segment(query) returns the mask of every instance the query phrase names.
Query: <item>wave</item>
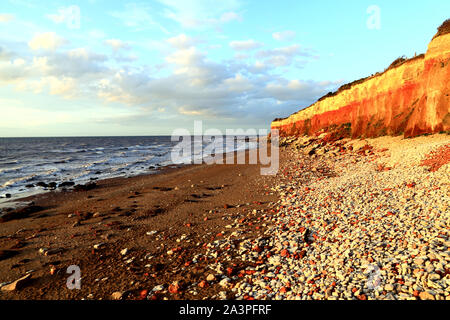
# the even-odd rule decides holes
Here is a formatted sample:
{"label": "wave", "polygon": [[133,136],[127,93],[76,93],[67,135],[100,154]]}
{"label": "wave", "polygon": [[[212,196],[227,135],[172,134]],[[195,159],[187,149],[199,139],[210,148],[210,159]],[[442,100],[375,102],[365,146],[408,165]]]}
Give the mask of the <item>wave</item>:
{"label": "wave", "polygon": [[[130,176],[149,172],[151,166],[165,166],[173,164],[171,160],[171,151],[174,144],[166,137],[161,138],[153,137],[120,137],[114,138],[68,138],[64,142],[59,139],[41,141],[37,143],[31,139],[24,142],[20,145],[16,145],[9,158],[0,160],[0,182],[1,188],[12,194],[24,189],[27,183],[40,181],[49,182],[59,182],[69,180],[79,183],[84,183],[94,179],[123,176]],[[226,152],[251,148],[253,143],[235,146],[231,149],[227,148]],[[192,157],[199,159],[209,156],[197,151]],[[202,150],[210,143],[201,143],[196,146]],[[215,153],[222,153],[225,151],[218,148]],[[191,160],[191,155],[184,160]]]}

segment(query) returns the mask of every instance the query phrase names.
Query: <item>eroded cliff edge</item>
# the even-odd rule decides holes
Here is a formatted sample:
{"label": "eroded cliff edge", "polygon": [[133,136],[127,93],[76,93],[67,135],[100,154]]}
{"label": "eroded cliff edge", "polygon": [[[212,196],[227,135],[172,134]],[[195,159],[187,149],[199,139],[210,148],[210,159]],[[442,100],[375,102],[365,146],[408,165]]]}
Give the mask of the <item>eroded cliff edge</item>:
{"label": "eroded cliff edge", "polygon": [[280,130],[280,136],[310,135],[323,131],[334,132],[340,136],[363,137],[373,137],[385,135],[402,135],[410,137],[426,133],[435,133],[445,131],[450,131],[450,30],[450,19],[438,28],[438,32],[430,42],[426,53],[405,61],[399,61],[391,66],[384,72],[343,86],[335,93],[329,94],[310,106],[284,119],[277,119],[272,122],[271,127]]}

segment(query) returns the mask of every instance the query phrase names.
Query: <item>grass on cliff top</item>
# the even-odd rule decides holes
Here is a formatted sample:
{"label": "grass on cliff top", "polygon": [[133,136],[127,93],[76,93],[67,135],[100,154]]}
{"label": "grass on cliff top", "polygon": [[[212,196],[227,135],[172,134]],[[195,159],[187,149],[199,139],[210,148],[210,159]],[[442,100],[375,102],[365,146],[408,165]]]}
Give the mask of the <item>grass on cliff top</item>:
{"label": "grass on cliff top", "polygon": [[444,35],[450,33],[450,19],[448,19],[444,21],[441,26],[438,27],[438,31],[434,37],[433,38],[433,39],[442,35]]}

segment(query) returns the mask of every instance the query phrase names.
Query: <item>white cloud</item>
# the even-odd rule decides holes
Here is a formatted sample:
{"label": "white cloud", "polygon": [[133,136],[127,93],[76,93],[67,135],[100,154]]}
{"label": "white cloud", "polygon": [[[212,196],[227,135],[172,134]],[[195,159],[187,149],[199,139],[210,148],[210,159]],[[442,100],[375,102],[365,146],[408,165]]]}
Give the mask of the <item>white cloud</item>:
{"label": "white cloud", "polygon": [[52,76],[52,77],[43,78],[42,81],[49,86],[49,93],[52,95],[60,95],[66,98],[72,98],[74,95],[77,87],[75,79],[68,77],[60,77],[60,78]]}
{"label": "white cloud", "polygon": [[[98,99],[106,105],[119,106],[131,111],[123,120],[128,123],[148,121],[151,117],[166,117],[181,119],[185,116],[213,119],[229,119],[243,123],[254,123],[255,119],[261,119],[266,123],[276,117],[285,115],[313,102],[315,98],[335,88],[335,84],[286,79],[282,76],[277,75],[276,65],[286,65],[293,62],[297,57],[310,54],[297,45],[257,51],[255,60],[250,60],[251,52],[235,52],[242,55],[242,60],[232,58],[222,61],[210,60],[211,56],[196,45],[201,42],[184,34],[178,35],[161,42],[165,47],[166,53],[164,66],[160,73],[156,73],[156,66],[134,65],[119,62],[118,54],[110,52],[108,56],[94,52],[88,48],[78,48],[54,50],[60,46],[60,38],[51,32],[34,37],[30,44],[31,49],[45,48],[49,50],[20,55],[8,52],[9,59],[0,59],[0,85],[8,84],[19,90],[63,97],[67,99]],[[239,42],[235,47],[249,50],[259,43],[248,41]],[[123,47],[124,41],[110,38],[108,45],[119,49]],[[0,46],[0,56],[5,55],[4,51]]]}
{"label": "white cloud", "polygon": [[183,115],[194,116],[206,115],[205,110],[200,110],[202,111],[196,110],[191,110],[187,109],[190,107],[179,107],[178,110],[179,113]]}
{"label": "white cloud", "polygon": [[235,77],[229,78],[224,80],[224,83],[228,90],[232,91],[233,92],[242,92],[240,93],[253,89],[253,86],[250,80],[240,74],[236,74]]}
{"label": "white cloud", "polygon": [[6,23],[11,21],[14,20],[15,16],[12,14],[4,13],[0,13],[0,23]]}
{"label": "white cloud", "polygon": [[197,41],[189,37],[184,34],[180,34],[180,35],[167,39],[167,41],[171,46],[181,49],[190,47],[194,45]]}
{"label": "white cloud", "polygon": [[54,50],[56,49],[65,43],[64,39],[58,36],[57,36],[55,32],[48,32],[44,33],[40,33],[35,35],[32,40],[28,43],[29,47],[33,50],[45,49],[46,50]]}
{"label": "white cloud", "polygon": [[95,39],[102,39],[106,38],[106,35],[104,31],[96,29],[89,31],[89,36]]}
{"label": "white cloud", "polygon": [[233,41],[229,43],[230,47],[234,49],[234,50],[241,51],[253,50],[259,48],[263,46],[263,44],[252,39],[248,40],[240,41]]}
{"label": "white cloud", "polygon": [[21,58],[16,58],[18,59],[14,59],[12,62],[13,65],[16,66],[20,67],[26,64],[26,61],[25,60]]}
{"label": "white cloud", "polygon": [[313,57],[312,53],[306,50],[302,50],[299,44],[295,44],[289,46],[272,49],[266,50],[261,50],[256,53],[256,57],[264,59],[264,63],[273,67],[279,67],[288,66],[295,62],[298,57]]}
{"label": "white cloud", "polygon": [[154,21],[152,14],[154,12],[152,8],[145,4],[128,3],[130,4],[126,4],[124,10],[111,12],[110,15],[122,21],[125,26],[133,29],[136,31],[140,31],[157,28],[164,32],[164,33],[169,34],[169,31],[161,25]]}
{"label": "white cloud", "polygon": [[179,23],[182,27],[189,28],[201,28],[207,26],[216,25],[236,20],[241,20],[241,17],[234,11],[240,7],[238,0],[223,0],[219,1],[213,0],[193,0],[189,1],[169,0],[157,0],[166,7],[165,16]]}
{"label": "white cloud", "polygon": [[[167,63],[174,68],[173,73],[163,77],[151,78],[145,73],[129,73],[123,72],[118,76],[105,80],[99,94],[102,98],[131,105],[138,103],[153,111],[163,107],[167,114],[174,114],[211,119],[216,118],[241,120],[250,117],[252,122],[256,118],[264,118],[266,122],[281,115],[285,115],[313,102],[315,98],[335,88],[335,83],[321,83],[312,81],[288,80],[278,76],[263,74],[271,68],[263,62],[258,61],[255,65],[246,65],[232,60],[220,63],[215,63],[207,59],[207,55],[194,46],[187,47],[188,38],[182,37],[175,37],[172,41],[177,49],[166,57]],[[286,47],[273,51],[278,54],[297,54],[295,48]]]}
{"label": "white cloud", "polygon": [[296,34],[295,32],[290,30],[285,30],[287,31],[276,32],[272,34],[272,36],[275,40],[282,41],[287,41],[291,40],[295,38]]}
{"label": "white cloud", "polygon": [[238,14],[235,12],[226,12],[222,14],[219,20],[223,23],[224,23],[237,20],[238,21],[242,21],[242,17]]}
{"label": "white cloud", "polygon": [[4,60],[5,61],[0,61],[0,82],[2,82],[6,84],[13,83],[17,82],[18,81],[27,75],[27,71],[22,64],[16,64],[12,61]]}
{"label": "white cloud", "polygon": [[55,23],[57,24],[66,23],[67,26],[72,29],[79,29],[80,27],[81,13],[80,7],[76,5],[71,5],[71,6],[59,8],[57,13],[55,14],[49,14],[48,13],[47,18],[51,20]]}
{"label": "white cloud", "polygon": [[64,9],[59,9],[57,14],[48,14],[47,17],[55,23],[60,24],[58,23],[63,23],[66,19],[66,14]]}
{"label": "white cloud", "polygon": [[109,46],[116,52],[122,49],[129,49],[130,47],[130,45],[128,43],[118,39],[107,39],[109,40],[105,40],[105,44]]}
{"label": "white cloud", "polygon": [[250,58],[250,55],[243,53],[238,53],[234,55],[234,58],[238,60],[245,60]]}
{"label": "white cloud", "polygon": [[292,56],[296,54],[300,53],[300,45],[296,44],[293,45],[284,47],[266,50],[262,50],[257,53],[258,56],[263,57],[277,56],[278,55]]}
{"label": "white cloud", "polygon": [[4,47],[0,46],[0,61],[3,60],[8,60],[12,57],[12,53],[6,49]]}
{"label": "white cloud", "polygon": [[177,51],[167,57],[166,60],[170,63],[176,64],[176,65],[184,67],[194,66],[198,64],[203,58],[203,54],[200,52],[194,47],[189,47],[189,48],[177,50]]}

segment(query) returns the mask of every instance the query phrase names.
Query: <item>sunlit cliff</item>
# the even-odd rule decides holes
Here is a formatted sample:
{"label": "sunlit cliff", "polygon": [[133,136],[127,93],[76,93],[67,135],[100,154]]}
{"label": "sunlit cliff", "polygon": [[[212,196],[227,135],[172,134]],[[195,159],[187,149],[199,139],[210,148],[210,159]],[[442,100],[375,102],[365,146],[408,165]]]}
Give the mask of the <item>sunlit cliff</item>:
{"label": "sunlit cliff", "polygon": [[407,60],[398,59],[385,71],[343,86],[336,92],[328,94],[312,105],[284,119],[277,119],[272,122],[271,127],[279,129],[282,136],[312,134],[322,131],[336,132],[340,135],[356,137],[372,137],[384,135],[402,135],[410,137],[426,133],[434,133],[450,130],[450,19],[439,28],[437,33],[429,44],[426,53]]}

